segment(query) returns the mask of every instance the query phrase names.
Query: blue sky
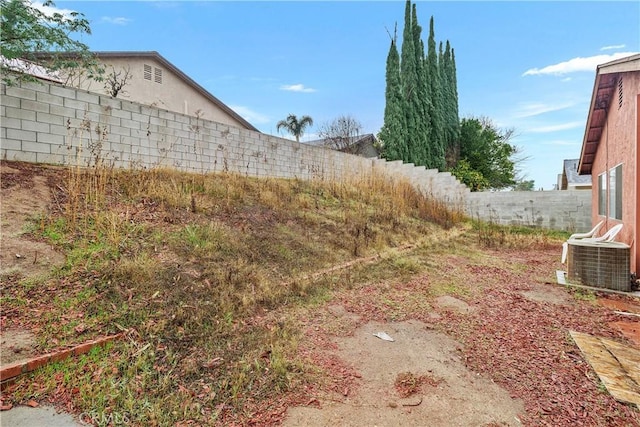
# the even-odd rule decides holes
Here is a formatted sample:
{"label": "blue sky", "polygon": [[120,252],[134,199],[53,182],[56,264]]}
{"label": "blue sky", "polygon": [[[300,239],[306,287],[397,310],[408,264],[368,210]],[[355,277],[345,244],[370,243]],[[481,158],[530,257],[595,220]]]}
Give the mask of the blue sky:
{"label": "blue sky", "polygon": [[[363,124],[363,133],[377,133],[382,125],[385,101],[385,63],[390,41],[388,33],[397,22],[400,43],[404,17],[404,1],[305,2],[187,1],[56,1],[57,8],[82,12],[91,23],[92,35],[81,38],[94,51],[156,51],[265,133],[277,135],[276,123],[290,113],[311,116],[315,123],[302,140],[314,139],[320,126],[342,115],[350,115]],[[450,41],[456,55],[460,117],[487,116],[500,128],[514,128],[516,137],[512,141],[528,159],[521,168],[528,179],[534,179],[536,188],[552,189],[561,170],[563,159],[579,157],[597,64],[640,52],[640,1],[576,1],[466,1],[418,2],[416,7],[426,43],[430,17],[434,16],[436,41]]]}

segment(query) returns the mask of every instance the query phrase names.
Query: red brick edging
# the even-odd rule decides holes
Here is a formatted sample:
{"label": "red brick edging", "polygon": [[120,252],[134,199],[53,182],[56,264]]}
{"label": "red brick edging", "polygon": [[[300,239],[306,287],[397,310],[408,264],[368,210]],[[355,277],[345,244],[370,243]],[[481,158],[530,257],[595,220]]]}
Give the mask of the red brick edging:
{"label": "red brick edging", "polygon": [[110,342],[123,337],[125,333],[120,333],[89,341],[71,348],[35,357],[31,359],[4,366],[0,370],[0,382],[3,383],[22,374],[27,373],[44,366],[49,363],[61,361],[71,356],[77,356],[88,353],[91,349],[97,346],[102,346]]}

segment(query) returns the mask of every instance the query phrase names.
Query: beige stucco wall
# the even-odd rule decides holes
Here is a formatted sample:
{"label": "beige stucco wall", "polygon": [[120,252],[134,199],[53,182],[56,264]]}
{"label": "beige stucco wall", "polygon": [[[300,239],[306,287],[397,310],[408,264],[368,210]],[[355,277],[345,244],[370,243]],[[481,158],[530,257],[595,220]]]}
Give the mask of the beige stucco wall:
{"label": "beige stucco wall", "polygon": [[[592,212],[593,224],[605,219],[604,231],[621,222],[625,225],[615,240],[629,244],[631,248],[631,271],[636,273],[640,262],[636,245],[638,228],[637,201],[638,178],[636,160],[638,155],[637,151],[638,135],[638,94],[640,94],[640,72],[623,73],[623,97],[622,104],[619,108],[617,87],[612,97],[607,118],[592,167],[592,193],[593,197]],[[598,176],[622,163],[623,186],[622,221],[615,220],[598,214]]]}
{"label": "beige stucco wall", "polygon": [[[196,117],[197,111],[201,111],[201,118],[243,128],[245,126],[195,89],[177,75],[152,58],[122,57],[124,58],[109,58],[103,62],[106,67],[106,72],[110,73],[114,70],[124,75],[124,70],[128,69],[131,76],[118,98]],[[98,82],[86,80],[80,84],[80,88],[94,92],[105,94],[104,82]],[[150,65],[152,69],[151,81],[144,79],[144,64]],[[155,83],[154,78],[155,68],[162,70],[162,83]]]}

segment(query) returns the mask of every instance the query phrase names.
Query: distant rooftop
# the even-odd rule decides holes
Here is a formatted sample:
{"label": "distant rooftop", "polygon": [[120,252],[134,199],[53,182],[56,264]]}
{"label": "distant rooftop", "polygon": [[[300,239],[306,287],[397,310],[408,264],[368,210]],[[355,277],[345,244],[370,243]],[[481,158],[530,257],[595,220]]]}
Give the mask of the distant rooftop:
{"label": "distant rooftop", "polygon": [[[350,146],[359,143],[364,140],[372,139],[373,134],[365,134],[353,136],[346,138],[349,142],[343,145]],[[320,146],[324,146],[331,145],[331,140],[326,138],[318,139],[306,141],[300,141],[303,143],[309,145]],[[342,138],[335,138],[338,139],[344,139]]]}
{"label": "distant rooftop", "polygon": [[340,138],[330,139],[332,138],[319,139],[301,142],[308,145],[321,146],[352,154],[355,154],[363,157],[372,158],[378,157],[380,153],[379,152],[375,145],[376,139],[374,134],[363,134],[344,138]]}
{"label": "distant rooftop", "polygon": [[567,185],[591,185],[592,180],[590,174],[586,175],[578,175],[578,166],[580,159],[564,159],[564,174],[566,177]]}

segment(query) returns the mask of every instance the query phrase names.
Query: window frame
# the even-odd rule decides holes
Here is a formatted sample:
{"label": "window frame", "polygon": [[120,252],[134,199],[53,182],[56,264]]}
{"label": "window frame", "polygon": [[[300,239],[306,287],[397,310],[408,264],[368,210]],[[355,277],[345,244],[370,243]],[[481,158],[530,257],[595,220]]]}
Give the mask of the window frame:
{"label": "window frame", "polygon": [[604,172],[598,175],[598,215],[607,217],[608,200],[607,199],[607,172]]}
{"label": "window frame", "polygon": [[617,220],[622,220],[623,209],[622,204],[623,195],[622,190],[623,190],[622,177],[623,174],[622,169],[622,163],[621,163],[608,170],[608,195],[607,199],[608,213],[609,218]]}

